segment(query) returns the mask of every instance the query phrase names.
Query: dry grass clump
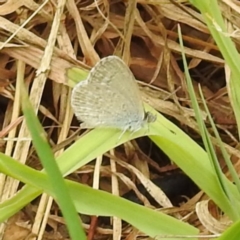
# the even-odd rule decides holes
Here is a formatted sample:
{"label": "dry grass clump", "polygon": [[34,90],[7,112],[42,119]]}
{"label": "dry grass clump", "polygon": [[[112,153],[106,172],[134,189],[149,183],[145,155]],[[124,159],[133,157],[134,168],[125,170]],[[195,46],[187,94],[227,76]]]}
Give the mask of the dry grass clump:
{"label": "dry grass clump", "polygon": [[[201,144],[198,131],[186,86],[181,57],[181,50],[178,39],[177,24],[181,26],[189,68],[195,89],[200,82],[212,115],[221,132],[221,136],[232,156],[233,160],[238,157],[238,153],[232,148],[237,146],[235,119],[227,95],[224,71],[224,61],[198,11],[186,1],[129,1],[128,4],[124,1],[44,1],[23,0],[25,1],[7,1],[0,6],[0,40],[1,44],[0,73],[0,122],[1,126],[0,137],[1,151],[10,156],[37,169],[41,169],[37,156],[31,144],[31,139],[21,112],[19,79],[23,78],[29,90],[30,99],[47,135],[56,156],[60,155],[74,139],[72,135],[78,125],[76,118],[72,123],[73,115],[70,105],[71,90],[65,75],[65,69],[76,65],[86,70],[95,65],[102,57],[114,54],[121,56],[130,67],[137,79],[141,80],[140,87],[144,101],[165,115],[183,129],[193,138]],[[52,204],[52,199],[44,194],[40,198],[14,216],[6,225],[2,225],[2,232],[5,231],[4,239],[24,239],[35,234],[41,239],[67,239],[66,228],[56,205]],[[176,170],[176,166],[170,164],[166,156],[153,146],[144,138],[116,150],[115,155],[126,162],[127,166],[118,167],[116,174],[128,185],[136,186],[122,175],[131,173],[133,178],[137,171],[130,168],[133,164],[146,178],[153,178],[171,170]],[[184,210],[190,215],[184,215],[192,225],[199,227],[204,233],[205,229],[193,211],[195,204],[206,195],[199,193],[191,186],[194,191],[180,212]],[[1,201],[8,199],[20,188],[19,182],[1,174]],[[93,166],[89,165],[70,176],[71,179],[92,185],[97,180],[93,178]],[[110,228],[99,227],[96,231],[91,228],[94,221],[87,218],[85,228],[95,233],[94,238],[106,239],[113,233]],[[103,178],[99,180],[101,188],[111,191],[110,180],[113,169],[108,165],[101,168]],[[227,21],[233,21],[237,26],[238,22],[233,17],[233,13],[238,17],[237,10],[228,16],[226,9],[232,8],[225,1],[219,2]],[[135,235],[129,226],[121,233],[126,236]],[[119,189],[120,194],[126,193],[128,188],[124,187]],[[150,200],[139,194],[145,204]],[[208,122],[203,110],[203,118]],[[159,163],[159,158],[167,160]],[[235,168],[239,170],[237,161]]]}

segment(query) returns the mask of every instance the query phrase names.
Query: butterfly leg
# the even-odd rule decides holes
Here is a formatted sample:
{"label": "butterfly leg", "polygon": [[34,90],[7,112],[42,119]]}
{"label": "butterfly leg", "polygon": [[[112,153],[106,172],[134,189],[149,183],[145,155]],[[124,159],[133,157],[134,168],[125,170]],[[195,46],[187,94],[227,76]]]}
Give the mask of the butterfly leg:
{"label": "butterfly leg", "polygon": [[121,139],[125,132],[129,130],[129,127],[127,125],[123,130],[119,137],[118,136],[118,141]]}

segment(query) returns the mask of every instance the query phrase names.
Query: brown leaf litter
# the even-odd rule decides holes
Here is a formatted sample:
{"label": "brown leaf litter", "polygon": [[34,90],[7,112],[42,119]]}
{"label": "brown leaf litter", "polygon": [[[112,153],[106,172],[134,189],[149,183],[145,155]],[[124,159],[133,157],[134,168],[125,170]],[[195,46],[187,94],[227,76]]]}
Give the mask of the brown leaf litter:
{"label": "brown leaf litter", "polygon": [[[87,1],[62,0],[56,1],[11,0],[1,3],[0,10],[0,55],[0,95],[1,151],[24,163],[39,168],[39,163],[35,152],[31,145],[31,140],[20,110],[18,78],[23,78],[29,88],[30,98],[53,147],[58,150],[55,155],[59,155],[70,142],[65,140],[72,134],[78,122],[71,123],[73,116],[69,102],[71,91],[65,78],[65,69],[75,65],[87,69],[95,65],[102,57],[114,54],[121,56],[130,67],[137,79],[141,80],[141,91],[144,100],[185,130],[194,139],[198,131],[185,83],[183,69],[181,65],[181,49],[178,41],[177,24],[181,26],[189,67],[195,90],[201,84],[210,111],[221,132],[221,137],[234,160],[240,158],[237,149],[236,124],[226,91],[224,69],[224,61],[200,14],[187,1],[128,1],[108,1],[104,0],[95,2]],[[167,212],[181,218],[208,234],[214,228],[206,229],[206,224],[213,221],[210,217],[200,221],[202,211],[206,211],[206,205],[198,207],[198,216],[193,210],[198,202],[207,197],[202,193],[196,193],[188,197],[180,208],[174,208],[164,193],[149,180],[166,172],[176,171],[177,167],[171,164],[165,155],[144,138],[125,145],[102,157],[112,161],[106,166],[102,166],[99,158],[96,162],[102,177],[98,180],[93,178],[93,165],[88,165],[71,175],[72,179],[93,185],[121,195],[127,192],[130,186],[145,205],[154,207],[135,185],[139,182],[153,194],[161,206],[170,207]],[[58,214],[57,207],[53,204],[50,216],[46,206],[51,206],[53,200],[44,194],[42,196],[10,219],[7,224],[1,226],[1,232],[5,232],[3,239],[29,239],[37,234],[40,239],[68,239],[63,219]],[[113,234],[131,239],[142,234],[130,226],[122,229],[115,218],[115,225],[121,232],[100,226],[93,227],[89,218],[84,225],[90,237],[106,239]],[[236,1],[219,1],[226,22],[230,22],[238,28],[239,8],[234,5]],[[1,176],[2,201],[12,196],[20,187],[17,181]],[[233,35],[233,39],[238,47],[239,39]],[[204,110],[202,110],[203,119],[208,122]],[[231,16],[227,15],[226,9],[231,9]],[[238,172],[238,161],[234,161],[235,167]],[[125,185],[116,182],[119,177]],[[109,182],[114,173],[116,178]],[[163,161],[159,163],[156,159]],[[224,223],[220,228],[224,228]]]}

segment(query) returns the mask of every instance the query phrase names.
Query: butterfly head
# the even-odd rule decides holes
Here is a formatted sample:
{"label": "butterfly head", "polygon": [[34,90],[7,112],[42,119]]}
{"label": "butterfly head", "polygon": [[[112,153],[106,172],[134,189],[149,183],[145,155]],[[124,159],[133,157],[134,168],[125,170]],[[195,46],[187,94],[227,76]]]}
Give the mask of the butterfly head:
{"label": "butterfly head", "polygon": [[155,122],[157,118],[157,116],[152,114],[151,112],[145,112],[144,118],[144,122],[147,123]]}

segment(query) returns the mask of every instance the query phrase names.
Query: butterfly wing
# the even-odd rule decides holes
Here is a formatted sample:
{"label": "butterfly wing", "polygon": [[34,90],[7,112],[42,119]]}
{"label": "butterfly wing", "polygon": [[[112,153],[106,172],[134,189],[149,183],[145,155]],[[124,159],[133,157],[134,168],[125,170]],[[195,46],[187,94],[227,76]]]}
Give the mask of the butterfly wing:
{"label": "butterfly wing", "polygon": [[74,87],[72,95],[72,104],[76,117],[80,120],[84,122],[84,127],[89,128],[93,128],[98,126],[109,127],[115,127],[123,129],[127,128],[132,129],[139,128],[144,119],[144,110],[137,84],[133,75],[129,69],[121,59],[115,56],[108,56],[110,57],[103,58],[90,72],[87,80],[80,82]]}
{"label": "butterfly wing", "polygon": [[89,81],[94,82],[104,82],[110,86],[118,91],[118,94],[122,95],[127,98],[130,105],[135,108],[135,111],[138,111],[138,114],[144,114],[144,110],[139,90],[134,76],[127,65],[117,56],[110,56],[105,58],[104,58],[94,67],[93,71],[90,72],[89,77]]}

